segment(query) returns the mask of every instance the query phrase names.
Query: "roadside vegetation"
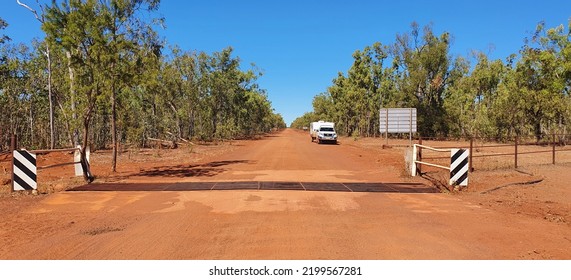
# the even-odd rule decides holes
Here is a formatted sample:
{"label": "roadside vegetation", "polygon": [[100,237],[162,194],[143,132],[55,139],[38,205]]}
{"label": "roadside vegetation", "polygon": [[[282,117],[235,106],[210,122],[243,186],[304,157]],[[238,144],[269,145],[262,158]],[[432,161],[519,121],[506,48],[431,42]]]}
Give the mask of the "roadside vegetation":
{"label": "roadside vegetation", "polygon": [[563,25],[548,29],[543,22],[538,24],[534,34],[524,40],[524,44],[517,54],[513,54],[502,60],[491,60],[484,52],[474,52],[471,57],[451,56],[450,51],[453,35],[447,32],[435,34],[430,26],[421,27],[414,22],[409,33],[397,35],[394,43],[384,45],[378,42],[353,53],[354,63],[346,73],[339,72],[326,92],[316,95],[313,100],[313,110],[296,119],[290,126],[300,129],[317,120],[336,122],[336,129],[340,134],[350,136],[379,136],[379,108],[418,108],[418,132],[424,137],[483,137],[496,140],[506,139],[521,135],[532,135],[538,139],[554,133],[568,134],[571,127],[571,59],[570,24],[566,29]]}
{"label": "roadside vegetation", "polygon": [[80,145],[96,148],[112,147],[115,156],[119,142],[142,147],[150,137],[172,141],[179,139],[209,141],[249,137],[286,127],[281,115],[275,113],[265,91],[256,82],[262,73],[254,66],[244,68],[239,58],[234,56],[231,47],[210,54],[171,46],[157,35],[156,29],[162,25],[164,19],[155,17],[160,0],[125,0],[87,1],[71,0],[45,3],[18,1],[22,8],[30,11],[30,21],[39,20],[46,39],[28,44],[13,45],[3,31],[9,24],[0,18],[0,120],[0,150],[7,150],[12,133],[18,135],[20,145],[29,149],[66,147]]}

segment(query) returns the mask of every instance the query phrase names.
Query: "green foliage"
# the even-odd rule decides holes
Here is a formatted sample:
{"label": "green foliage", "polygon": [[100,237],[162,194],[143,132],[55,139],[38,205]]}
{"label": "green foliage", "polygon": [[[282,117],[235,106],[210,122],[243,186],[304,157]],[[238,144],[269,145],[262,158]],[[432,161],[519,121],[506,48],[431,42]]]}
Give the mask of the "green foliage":
{"label": "green foliage", "polygon": [[[4,44],[5,43],[11,39],[9,37],[5,35],[0,33],[0,45]],[[4,29],[8,26],[8,23],[4,20],[1,17],[0,20],[0,31]]]}
{"label": "green foliage", "polygon": [[354,135],[373,136],[379,134],[378,114],[383,97],[386,99],[382,102],[388,102],[387,97],[391,90],[389,81],[392,77],[393,73],[393,69],[384,69],[383,64],[388,56],[389,47],[383,46],[379,43],[376,43],[372,46],[366,47],[361,51],[357,51],[353,53],[354,62],[348,72],[347,77],[341,72],[333,81],[333,85],[328,88],[328,92],[316,97],[313,102],[315,111],[319,119],[325,119],[336,122],[337,132],[347,135]]}
{"label": "green foliage", "polygon": [[306,126],[308,128],[311,122],[315,122],[315,121],[320,119],[318,118],[317,118],[313,112],[308,112],[303,115],[297,118],[292,122],[290,126],[291,128],[302,129]]}
{"label": "green foliage", "polygon": [[[79,134],[83,135],[82,145],[92,144],[94,148],[105,148],[120,142],[138,146],[145,145],[148,137],[174,140],[185,139],[216,140],[249,137],[287,127],[281,115],[274,112],[266,93],[256,82],[261,74],[254,66],[246,71],[241,68],[240,59],[234,56],[231,47],[212,54],[187,51],[174,47],[169,56],[163,55],[164,42],[158,38],[154,24],[163,20],[154,18],[152,13],[158,10],[159,0],[72,0],[42,5],[43,30],[46,34],[46,41],[34,44],[32,49],[25,46],[14,46],[7,44],[8,38],[0,34],[0,110],[14,113],[0,115],[0,131],[4,148],[9,139],[9,132],[19,134],[22,146],[47,147],[49,140],[47,82],[46,43],[50,44],[52,63],[52,85],[56,107],[55,116],[56,146],[70,146],[79,142]],[[0,31],[7,25],[0,18]]]}
{"label": "green foliage", "polygon": [[[243,71],[239,69],[240,59],[232,57],[232,49],[228,48],[210,55],[203,53],[184,52],[175,47],[172,51],[173,55],[171,59],[164,58],[159,61],[161,70],[156,80],[161,81],[154,86],[154,90],[149,91],[149,95],[155,95],[151,104],[158,105],[159,111],[154,106],[151,111],[149,122],[153,123],[153,119],[161,119],[163,124],[154,125],[155,131],[149,136],[158,137],[166,135],[173,135],[184,138],[196,138],[207,141],[247,137],[285,127],[281,116],[274,114],[269,101],[265,93],[255,82],[258,77],[253,70]],[[154,92],[160,93],[158,97]]]}
{"label": "green foliage", "polygon": [[[266,93],[256,82],[261,75],[255,66],[245,69],[230,47],[211,54],[172,47],[166,56],[162,53],[165,43],[158,38],[154,24],[162,19],[150,19],[161,3],[157,0],[71,0],[42,6],[46,41],[14,46],[1,32],[8,24],[0,18],[0,111],[11,113],[0,115],[0,148],[7,148],[10,133],[18,133],[22,146],[46,148],[50,142],[47,62],[45,50],[50,49],[56,140],[56,146],[69,146],[78,143],[81,132],[84,144],[93,144],[97,149],[121,142],[142,147],[148,137],[175,140],[180,138],[210,141],[248,137],[287,127],[281,115],[275,113]],[[450,55],[451,34],[435,34],[430,26],[421,28],[414,22],[409,33],[397,35],[394,44],[375,43],[353,53],[353,63],[346,73],[339,72],[326,91],[314,96],[313,110],[296,119],[290,126],[300,129],[317,120],[334,121],[339,134],[357,137],[379,135],[379,108],[402,107],[416,107],[419,114],[419,130],[422,136],[480,136],[497,139],[533,134],[538,140],[549,133],[568,133],[571,119],[571,62],[570,23],[566,28],[562,25],[549,29],[541,22],[532,36],[518,52],[504,60],[489,60],[484,53],[475,53],[472,60]]]}
{"label": "green foliage", "polygon": [[[571,110],[571,54],[570,31],[561,26],[546,30],[544,24],[540,22],[532,39],[527,41],[520,51],[518,61],[516,55],[510,55],[505,62],[498,60],[490,61],[484,53],[474,53],[476,64],[472,69],[468,60],[462,57],[452,57],[449,53],[451,37],[450,33],[434,34],[430,26],[423,27],[422,33],[417,23],[412,23],[410,33],[396,35],[396,42],[389,47],[376,43],[353,53],[354,62],[346,75],[339,73],[327,91],[316,96],[313,101],[313,112],[306,113],[292,123],[293,127],[300,128],[321,118],[336,122],[338,132],[350,136],[378,136],[378,113],[380,108],[417,107],[419,132],[424,136],[446,136],[465,137],[476,136],[497,139],[511,138],[516,135],[534,135],[538,140],[549,133],[568,133]],[[384,62],[389,59],[393,62],[389,67],[384,66]]]}

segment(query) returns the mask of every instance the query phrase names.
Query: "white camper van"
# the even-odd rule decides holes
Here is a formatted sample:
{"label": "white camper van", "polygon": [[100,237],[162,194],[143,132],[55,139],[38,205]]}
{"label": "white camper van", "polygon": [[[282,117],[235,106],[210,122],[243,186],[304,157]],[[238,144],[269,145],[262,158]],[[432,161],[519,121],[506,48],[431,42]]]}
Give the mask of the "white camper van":
{"label": "white camper van", "polygon": [[327,141],[337,143],[337,136],[336,132],[334,128],[334,122],[317,121],[319,122],[312,122],[310,125],[310,131],[311,141],[317,140],[317,143],[320,144]]}

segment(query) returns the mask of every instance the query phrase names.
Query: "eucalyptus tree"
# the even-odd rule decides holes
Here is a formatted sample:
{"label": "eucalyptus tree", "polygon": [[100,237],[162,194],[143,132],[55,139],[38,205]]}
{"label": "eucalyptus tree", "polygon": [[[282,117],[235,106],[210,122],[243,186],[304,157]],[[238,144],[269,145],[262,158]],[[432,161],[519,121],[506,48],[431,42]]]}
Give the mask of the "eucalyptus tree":
{"label": "eucalyptus tree", "polygon": [[234,119],[232,118],[233,102],[236,94],[238,94],[240,81],[239,58],[232,57],[233,48],[229,47],[219,52],[213,53],[209,65],[210,72],[208,81],[209,85],[208,104],[211,109],[212,135],[219,139],[225,138],[233,134],[235,126]]}
{"label": "eucalyptus tree", "polygon": [[160,0],[108,0],[99,2],[100,15],[96,15],[102,18],[100,29],[101,27],[104,37],[104,41],[98,47],[102,49],[101,55],[103,70],[106,69],[107,91],[110,95],[111,111],[112,164],[112,171],[116,172],[118,143],[117,138],[117,103],[118,93],[124,89],[132,85],[134,78],[136,65],[131,63],[137,59],[138,51],[138,45],[144,41],[146,36],[156,37],[156,33],[152,29],[151,24],[142,20],[138,14],[141,10],[145,10],[149,12],[156,11],[159,5]]}
{"label": "eucalyptus tree", "polygon": [[[42,27],[52,45],[65,51],[68,60],[69,84],[72,108],[72,114],[76,115],[81,112],[82,140],[82,162],[85,162],[85,149],[89,144],[90,127],[98,99],[104,98],[106,71],[104,57],[106,38],[105,28],[106,20],[101,14],[102,7],[98,1],[90,0],[84,2],[76,0],[71,0],[67,3],[63,2],[61,6],[56,3],[46,9],[46,20]],[[86,172],[84,176],[87,181],[94,180]],[[73,123],[74,130],[78,128],[76,123]]]}
{"label": "eucalyptus tree", "polygon": [[532,39],[540,51],[540,59],[545,78],[549,84],[546,90],[551,93],[552,98],[557,104],[551,108],[553,112],[545,114],[548,116],[547,123],[544,124],[547,131],[554,133],[566,133],[571,123],[571,23],[571,18],[567,24],[567,28],[562,24],[556,27],[547,29],[543,22],[538,25],[535,33]]}
{"label": "eucalyptus tree", "polygon": [[166,84],[165,93],[165,98],[168,103],[168,107],[170,107],[176,121],[176,134],[180,137],[192,138],[194,134],[195,121],[198,108],[199,97],[198,93],[200,80],[201,79],[198,67],[197,55],[193,52],[181,52],[178,48],[173,51],[175,56],[172,62],[166,63],[163,69],[164,80]]}
{"label": "eucalyptus tree", "polygon": [[[332,84],[327,90],[328,93],[331,97],[332,101],[334,105],[332,109],[334,110],[333,114],[328,116],[332,117],[332,121],[336,122],[337,127],[336,131],[343,134],[348,135],[352,134],[353,130],[355,129],[351,122],[351,116],[354,115],[354,111],[346,93],[348,86],[348,80],[342,72],[338,72],[337,77],[333,79]],[[313,114],[307,114],[304,116],[311,117],[309,116],[320,117]],[[314,119],[307,122],[306,127],[311,122],[317,121],[317,119]]]}
{"label": "eucalyptus tree", "polygon": [[134,77],[134,86],[131,87],[124,91],[128,94],[129,98],[124,98],[123,111],[127,113],[121,115],[125,129],[127,143],[138,146],[144,146],[147,138],[152,137],[158,137],[161,124],[163,101],[163,85],[165,80],[163,77],[163,59],[161,50],[162,46],[155,38],[149,36],[140,44],[139,53],[135,62],[136,75]]}
{"label": "eucalyptus tree", "polygon": [[[4,83],[8,77],[8,60],[5,49],[5,43],[11,39],[7,35],[3,34],[2,30],[8,26],[7,22],[0,17],[0,108],[2,112],[6,111],[4,107],[7,102],[7,96],[6,96]],[[8,132],[8,122],[3,120],[7,117],[0,114],[0,148],[2,150],[3,144],[7,142],[7,138],[9,133],[13,133],[13,131]]]}
{"label": "eucalyptus tree", "polygon": [[[449,130],[448,132],[454,136],[475,135],[476,133],[476,107],[480,106],[483,99],[482,92],[474,85],[477,83],[472,76],[467,75],[470,67],[469,63],[465,60],[458,60],[457,62],[462,65],[456,67],[462,69],[462,75],[456,80],[454,84],[450,85],[447,91],[443,106],[447,115],[447,121]],[[481,68],[482,62],[479,62],[475,69]],[[486,57],[481,55],[480,59],[484,59]],[[487,97],[485,101],[489,101]]]}
{"label": "eucalyptus tree", "polygon": [[562,26],[547,30],[542,22],[538,27],[534,37],[523,46],[520,52],[521,57],[515,67],[515,83],[518,87],[512,92],[518,95],[518,101],[515,105],[526,115],[525,123],[520,125],[528,124],[536,138],[539,141],[544,133],[553,133],[563,124],[566,111],[570,109],[566,107],[569,94],[569,85],[566,78],[569,64],[567,60],[570,56],[564,52],[569,50],[569,39],[571,35]]}
{"label": "eucalyptus tree", "polygon": [[422,34],[418,23],[412,22],[410,33],[398,34],[393,49],[394,62],[398,77],[398,90],[403,93],[408,106],[417,107],[419,111],[419,132],[424,135],[447,134],[447,124],[445,120],[445,112],[443,108],[446,87],[450,83],[451,61],[449,54],[450,40],[450,34],[446,32],[438,36],[433,32],[430,25],[423,27]]}
{"label": "eucalyptus tree", "polygon": [[[334,104],[333,100],[331,96],[328,92],[324,92],[319,94],[314,97],[312,102],[313,110],[315,117],[315,121],[320,120],[334,120],[337,118],[332,113],[334,112],[333,107],[334,109]],[[310,123],[308,123],[303,126],[306,126]]]}
{"label": "eucalyptus tree", "polygon": [[[54,149],[55,145],[54,117],[54,109],[52,87],[52,64],[50,46],[49,41],[45,41],[45,54],[47,61],[47,75],[48,73],[47,82],[48,93],[49,109],[49,113],[50,135],[50,149]],[[46,6],[38,3],[42,13],[38,13],[36,10],[25,4],[19,0],[16,0],[18,4],[32,12],[36,19],[42,24],[45,22],[45,11]]]}
{"label": "eucalyptus tree", "polygon": [[295,119],[290,125],[290,127],[298,129],[302,129],[305,127],[309,127],[310,123],[315,121],[319,119],[320,118],[316,117],[314,112],[306,112],[301,116]]}
{"label": "eucalyptus tree", "polygon": [[353,53],[354,62],[348,71],[346,77],[341,71],[333,81],[333,85],[329,87],[327,93],[316,96],[313,102],[314,110],[318,117],[322,117],[338,123],[338,131],[347,135],[372,136],[379,134],[378,114],[383,102],[388,105],[393,91],[390,82],[392,78],[392,69],[385,69],[383,65],[388,56],[388,48],[377,42],[371,46],[367,46],[362,50],[358,50]]}
{"label": "eucalyptus tree", "polygon": [[33,111],[34,93],[30,88],[30,71],[29,66],[32,55],[30,49],[26,45],[20,44],[16,45],[6,44],[1,47],[0,52],[1,61],[0,66],[0,108],[3,113],[0,117],[0,125],[3,131],[8,132],[4,135],[15,134],[19,135],[20,143],[26,146],[30,146],[34,144],[34,138],[33,134],[34,130],[35,116]]}
{"label": "eucalyptus tree", "polygon": [[[47,35],[47,39],[56,46],[64,50],[68,59],[69,85],[73,115],[82,110],[83,140],[83,147],[88,146],[90,125],[98,103],[102,99],[110,98],[111,107],[111,133],[113,152],[112,170],[116,171],[117,139],[117,112],[116,108],[118,92],[131,85],[135,70],[132,62],[136,61],[137,47],[142,37],[154,34],[148,24],[138,18],[138,12],[144,8],[150,11],[157,10],[159,1],[151,0],[130,1],[126,0],[100,1],[90,0],[85,1],[71,0],[60,5],[54,3],[46,9],[46,20],[43,27]],[[80,108],[74,109],[75,105]]]}
{"label": "eucalyptus tree", "polygon": [[376,92],[374,85],[372,82],[371,72],[369,67],[370,63],[370,57],[366,54],[368,47],[362,52],[358,50],[353,53],[354,62],[348,72],[348,82],[349,86],[345,92],[347,96],[346,100],[351,103],[349,106],[354,109],[354,113],[350,117],[350,121],[352,125],[356,130],[356,133],[360,135],[365,135],[368,133],[367,126],[372,117],[370,112],[367,107],[369,99],[372,99]]}
{"label": "eucalyptus tree", "polygon": [[256,81],[261,74],[260,72],[257,72],[254,64],[252,69],[240,72],[237,80],[239,87],[237,87],[234,97],[233,116],[235,120],[238,136],[243,136],[250,137],[257,134],[267,132],[280,126],[279,121],[272,108],[271,103],[265,90],[260,88]]}

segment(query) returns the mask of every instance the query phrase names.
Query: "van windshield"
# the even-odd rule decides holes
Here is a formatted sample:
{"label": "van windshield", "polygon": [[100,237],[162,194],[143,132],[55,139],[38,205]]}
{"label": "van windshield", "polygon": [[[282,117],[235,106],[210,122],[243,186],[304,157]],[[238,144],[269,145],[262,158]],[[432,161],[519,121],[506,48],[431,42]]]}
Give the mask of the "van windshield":
{"label": "van windshield", "polygon": [[322,127],[321,126],[320,131],[324,131],[328,132],[326,131],[332,132],[334,131],[333,127]]}

